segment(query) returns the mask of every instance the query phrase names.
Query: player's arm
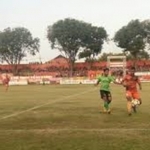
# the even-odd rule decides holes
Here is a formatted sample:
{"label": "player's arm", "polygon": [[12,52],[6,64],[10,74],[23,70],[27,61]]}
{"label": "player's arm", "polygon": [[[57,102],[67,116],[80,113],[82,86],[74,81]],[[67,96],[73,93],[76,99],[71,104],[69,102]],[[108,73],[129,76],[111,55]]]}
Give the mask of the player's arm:
{"label": "player's arm", "polygon": [[118,84],[116,79],[118,79],[116,77],[112,76],[111,75],[110,82],[113,82],[114,84]]}
{"label": "player's arm", "polygon": [[138,76],[137,81],[138,85],[140,90],[142,90],[142,85],[140,80]]}
{"label": "player's arm", "polygon": [[120,79],[116,77],[117,78],[115,78],[111,81],[115,84],[121,85],[122,83],[122,79]]}
{"label": "player's arm", "polygon": [[114,77],[115,76],[110,76],[109,79],[110,79],[110,83],[119,84],[120,84],[118,78]]}
{"label": "player's arm", "polygon": [[125,76],[120,83],[122,85],[125,87],[129,86],[127,84],[127,78]]}
{"label": "player's arm", "polygon": [[113,81],[114,85],[115,84],[121,85],[121,83],[116,81]]}
{"label": "player's arm", "polygon": [[97,80],[96,84],[94,85],[96,86],[100,83],[101,79],[100,76]]}

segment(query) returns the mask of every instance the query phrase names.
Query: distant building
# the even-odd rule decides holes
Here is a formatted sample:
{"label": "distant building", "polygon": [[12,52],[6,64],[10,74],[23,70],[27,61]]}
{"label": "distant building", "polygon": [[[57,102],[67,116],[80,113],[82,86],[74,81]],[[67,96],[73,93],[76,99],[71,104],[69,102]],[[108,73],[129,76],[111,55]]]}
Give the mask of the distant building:
{"label": "distant building", "polygon": [[46,64],[49,64],[51,66],[57,66],[55,67],[63,66],[67,67],[68,65],[68,59],[65,57],[61,55],[58,55],[58,56],[51,60],[46,62]]}

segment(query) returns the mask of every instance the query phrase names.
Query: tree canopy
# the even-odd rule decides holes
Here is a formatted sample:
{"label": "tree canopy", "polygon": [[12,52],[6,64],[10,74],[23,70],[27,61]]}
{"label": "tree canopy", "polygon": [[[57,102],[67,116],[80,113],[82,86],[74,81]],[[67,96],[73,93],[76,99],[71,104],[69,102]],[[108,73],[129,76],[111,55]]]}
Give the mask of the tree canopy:
{"label": "tree canopy", "polygon": [[100,53],[102,48],[103,42],[107,37],[106,30],[105,32],[104,28],[99,27],[95,27],[88,23],[86,23],[82,21],[66,18],[68,19],[62,20],[60,20],[52,25],[48,27],[47,37],[51,45],[52,49],[57,49],[65,54],[65,55],[68,59],[70,64],[71,70],[73,70],[74,61],[75,62],[78,55],[79,53],[80,58],[89,57],[92,55],[94,56]]}
{"label": "tree canopy", "polygon": [[104,43],[104,42],[107,38],[107,34],[104,28],[102,27],[100,27],[90,26],[87,33],[86,37],[84,41],[84,47],[83,51],[79,53],[79,58],[95,59],[93,58],[98,55],[100,52],[101,54],[102,47]]}
{"label": "tree canopy", "polygon": [[19,28],[12,28],[14,29],[8,28],[3,30],[5,31],[0,32],[0,60],[3,61],[7,62],[8,64],[15,65],[20,64],[21,60],[29,54],[34,55],[39,51],[39,39],[37,38],[33,38],[31,34],[28,30],[28,29],[21,27],[17,27]]}
{"label": "tree canopy", "polygon": [[[125,55],[127,60],[132,60],[135,58],[129,53],[103,53],[98,59],[98,61],[107,61],[107,57],[110,56],[124,56]],[[137,59],[142,60],[148,60],[150,57],[147,51],[140,51],[137,55]]]}
{"label": "tree canopy", "polygon": [[71,75],[72,77],[73,66],[76,59],[76,57],[79,51],[83,44],[82,41],[83,38],[85,38],[85,29],[88,24],[84,23],[84,22],[73,19],[70,19],[68,18],[64,20],[60,20],[55,23],[51,26],[48,26],[47,37],[51,45],[52,49],[57,49],[61,52],[68,58],[70,66],[71,71]]}
{"label": "tree canopy", "polygon": [[114,40],[120,48],[121,48],[125,51],[130,52],[130,53],[135,59],[137,58],[139,53],[140,53],[146,49],[150,42],[149,43],[150,31],[150,25],[149,21],[145,21],[141,22],[138,20],[131,20],[127,25],[122,27],[122,28],[117,31],[114,37]]}

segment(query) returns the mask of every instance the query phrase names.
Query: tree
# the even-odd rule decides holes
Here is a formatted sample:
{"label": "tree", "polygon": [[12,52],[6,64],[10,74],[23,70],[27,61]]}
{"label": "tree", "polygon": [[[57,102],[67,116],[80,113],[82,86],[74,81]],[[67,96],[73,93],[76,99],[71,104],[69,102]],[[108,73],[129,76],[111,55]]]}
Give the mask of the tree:
{"label": "tree", "polygon": [[100,27],[90,26],[89,25],[86,33],[85,31],[86,35],[85,38],[83,42],[84,46],[83,44],[83,51],[79,53],[79,58],[86,58],[86,62],[87,60],[90,64],[90,67],[95,59],[95,55],[96,57],[100,52],[101,54],[102,46],[103,45],[105,40],[107,40],[107,34],[104,28]]}
{"label": "tree", "polygon": [[[148,60],[150,57],[148,52],[146,51],[141,51],[137,54],[137,58],[135,59],[140,60]],[[127,58],[127,60],[134,60],[134,56],[130,54],[126,54]]]}
{"label": "tree", "polygon": [[[110,56],[122,56],[126,55],[126,59],[129,60],[133,60],[134,58],[131,54],[126,52],[127,53],[103,53],[98,59],[98,61],[107,61],[107,57]],[[137,58],[138,60],[145,59],[143,60],[148,60],[150,57],[147,51],[141,51],[137,54]]]}
{"label": "tree", "polygon": [[147,49],[150,50],[150,20],[144,20],[142,23],[144,30],[145,31],[147,36],[146,37],[145,42],[147,43],[146,46]]}
{"label": "tree", "polygon": [[58,49],[61,53],[65,55],[66,58],[68,58],[68,62],[70,66],[70,76],[72,76],[72,74],[74,66],[75,61],[79,51],[80,51],[81,47],[83,47],[83,39],[85,39],[85,36],[86,28],[90,25],[84,22],[73,19],[70,19],[68,18],[64,20],[60,20],[55,23],[51,26],[48,26],[47,37],[51,45],[51,48],[54,49]]}
{"label": "tree", "polygon": [[[115,55],[112,53],[103,53],[98,59],[98,61],[107,61],[107,57],[110,56]],[[117,56],[119,55],[117,54],[116,54]]]}
{"label": "tree", "polygon": [[14,73],[17,73],[17,67],[20,63],[23,58],[27,56],[27,54],[35,55],[39,50],[39,39],[37,38],[33,38],[31,34],[27,29],[22,27],[17,27],[19,28],[12,28],[14,29],[8,28],[3,30],[5,31],[1,32],[0,33],[0,60],[8,63],[9,64],[14,66]]}
{"label": "tree", "polygon": [[117,31],[114,37],[114,41],[116,42],[118,46],[122,48],[124,52],[129,52],[135,60],[138,58],[139,53],[143,52],[147,46],[149,37],[150,34],[149,34],[148,30],[150,26],[145,24],[145,22],[141,22],[138,20],[131,20],[127,25],[122,27],[121,29]]}
{"label": "tree", "polygon": [[85,59],[91,62],[95,59],[93,58],[100,53],[105,39],[107,38],[107,34],[103,27],[96,27],[84,22],[73,19],[64,19],[66,20],[61,20],[57,22],[52,26],[49,26],[48,28],[48,32],[47,36],[49,41],[50,41],[51,45],[52,48],[56,48],[60,50],[62,52],[64,52],[69,61],[70,66],[72,72],[73,66],[77,56],[79,55],[79,58],[87,58]]}

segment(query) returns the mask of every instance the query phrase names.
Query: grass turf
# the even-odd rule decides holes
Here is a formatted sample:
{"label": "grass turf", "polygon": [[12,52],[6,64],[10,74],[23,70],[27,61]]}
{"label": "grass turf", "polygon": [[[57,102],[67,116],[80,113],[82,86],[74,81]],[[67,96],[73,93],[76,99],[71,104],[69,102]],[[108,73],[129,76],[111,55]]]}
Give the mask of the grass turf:
{"label": "grass turf", "polygon": [[107,149],[116,150],[142,150],[149,149],[150,145],[149,141],[150,137],[150,110],[149,112],[150,104],[150,96],[149,92],[150,90],[149,83],[143,83],[143,91],[140,93],[144,103],[138,108],[138,112],[129,117],[127,114],[125,95],[123,87],[112,84],[112,89],[113,101],[111,105],[112,111],[111,115],[100,113],[102,106],[102,102],[99,97],[99,88],[92,85],[48,85],[12,86],[10,87],[8,93],[4,92],[4,88],[0,85],[0,144],[0,149],[3,150],[109,150]]}

